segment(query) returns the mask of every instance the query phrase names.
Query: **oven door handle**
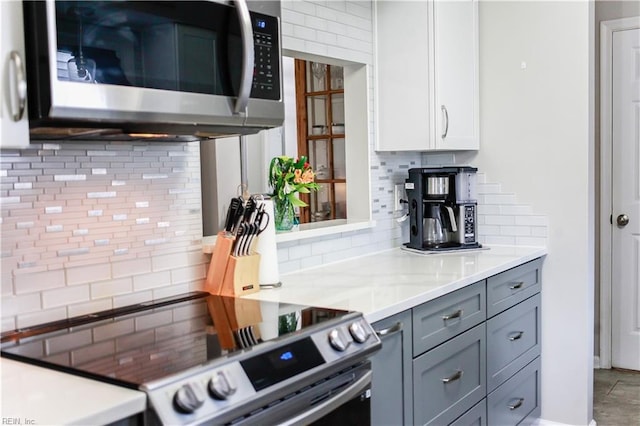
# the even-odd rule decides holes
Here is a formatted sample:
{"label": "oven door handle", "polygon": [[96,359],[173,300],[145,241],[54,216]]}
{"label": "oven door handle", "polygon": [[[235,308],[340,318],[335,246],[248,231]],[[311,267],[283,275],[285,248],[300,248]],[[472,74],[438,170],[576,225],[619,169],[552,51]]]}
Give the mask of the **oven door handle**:
{"label": "oven door handle", "polygon": [[303,425],[311,423],[321,418],[330,413],[342,405],[355,398],[367,389],[371,385],[372,373],[370,369],[351,385],[336,395],[292,418],[285,421],[279,424],[285,426]]}

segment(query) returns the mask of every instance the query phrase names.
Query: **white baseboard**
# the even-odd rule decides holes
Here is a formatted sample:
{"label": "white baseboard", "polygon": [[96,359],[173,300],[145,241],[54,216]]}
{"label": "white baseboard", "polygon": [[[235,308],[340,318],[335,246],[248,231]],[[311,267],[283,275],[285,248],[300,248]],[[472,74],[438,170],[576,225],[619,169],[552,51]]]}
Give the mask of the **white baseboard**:
{"label": "white baseboard", "polygon": [[593,367],[595,369],[600,369],[600,357],[596,355],[594,356]]}

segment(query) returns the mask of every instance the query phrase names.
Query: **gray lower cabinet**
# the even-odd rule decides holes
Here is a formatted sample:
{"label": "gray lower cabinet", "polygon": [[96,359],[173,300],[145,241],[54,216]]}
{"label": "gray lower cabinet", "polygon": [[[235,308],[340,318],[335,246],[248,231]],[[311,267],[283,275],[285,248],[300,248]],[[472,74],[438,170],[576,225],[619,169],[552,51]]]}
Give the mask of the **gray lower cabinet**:
{"label": "gray lower cabinet", "polygon": [[414,419],[416,424],[425,425],[446,425],[452,422],[466,411],[472,407],[486,395],[485,337],[486,333],[485,324],[481,324],[414,359],[413,365],[414,409]]}
{"label": "gray lower cabinet", "polygon": [[373,372],[371,401],[372,417],[372,425],[387,426],[413,425],[412,386],[412,342],[411,311],[406,311],[372,324],[383,344],[382,349],[371,358]]}
{"label": "gray lower cabinet", "polygon": [[543,259],[536,259],[423,304],[373,324],[381,337],[383,345],[381,350],[373,356],[372,407],[372,424],[389,426],[406,425],[505,426],[532,423],[540,414],[541,265]]}

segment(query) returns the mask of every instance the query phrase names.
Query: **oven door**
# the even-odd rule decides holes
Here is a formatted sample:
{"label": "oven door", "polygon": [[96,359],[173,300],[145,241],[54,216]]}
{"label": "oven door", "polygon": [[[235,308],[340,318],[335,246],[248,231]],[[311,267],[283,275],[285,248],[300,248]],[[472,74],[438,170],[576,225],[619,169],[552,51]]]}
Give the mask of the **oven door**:
{"label": "oven door", "polygon": [[255,425],[274,424],[291,426],[304,425],[332,426],[336,425],[347,426],[358,426],[369,425],[371,420],[371,408],[370,404],[372,371],[369,361],[356,368],[342,372],[338,375],[299,390],[294,395],[272,403],[269,407],[246,416],[242,421],[235,420],[230,423],[237,425]]}
{"label": "oven door", "polygon": [[279,17],[250,10],[246,0],[232,2],[202,1],[155,2],[145,1],[48,1],[44,2],[24,1],[28,91],[31,126],[56,125],[61,122],[102,124],[139,123],[196,125],[269,126],[281,125],[283,117],[281,98],[281,59]]}

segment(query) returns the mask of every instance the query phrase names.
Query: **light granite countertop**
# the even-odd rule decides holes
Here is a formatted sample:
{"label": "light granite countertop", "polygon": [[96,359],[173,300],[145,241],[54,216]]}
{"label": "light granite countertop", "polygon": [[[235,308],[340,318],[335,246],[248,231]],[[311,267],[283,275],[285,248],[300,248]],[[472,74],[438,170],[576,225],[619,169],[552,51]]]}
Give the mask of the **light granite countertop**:
{"label": "light granite countertop", "polygon": [[369,322],[375,322],[491,276],[547,254],[546,247],[491,246],[480,250],[458,251],[436,254],[420,254],[398,248],[292,273],[281,275],[282,287],[273,289],[266,289],[242,297],[259,300],[357,311],[362,312]]}
{"label": "light granite countertop", "polygon": [[[398,249],[394,249],[317,267],[281,276],[282,288],[267,289],[243,297],[257,300],[274,301],[286,304],[306,305],[360,311],[370,323],[377,321],[547,254],[546,248],[532,247],[493,246],[482,250],[452,252],[443,254],[420,254]],[[0,357],[2,403],[1,415],[3,419],[20,419],[20,424],[106,424],[145,410],[146,397],[144,393]]]}
{"label": "light granite countertop", "polygon": [[143,411],[146,406],[146,395],[142,392],[104,383],[81,377],[0,357],[1,383],[1,398],[0,413],[3,424],[38,425],[90,425],[107,424],[130,416]]}

